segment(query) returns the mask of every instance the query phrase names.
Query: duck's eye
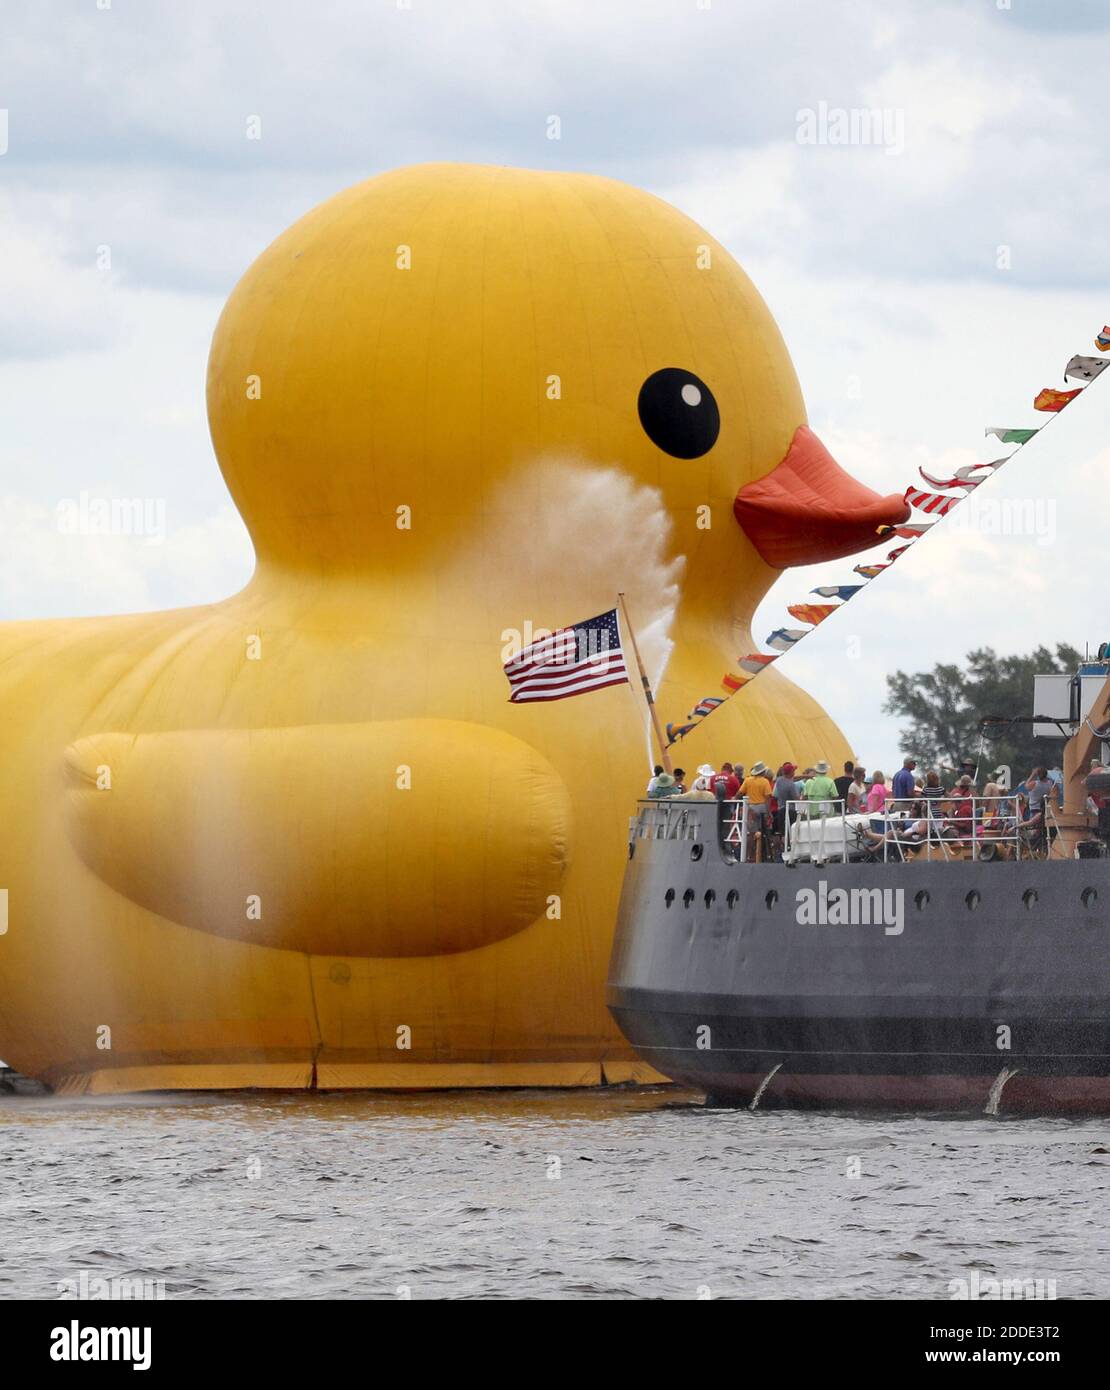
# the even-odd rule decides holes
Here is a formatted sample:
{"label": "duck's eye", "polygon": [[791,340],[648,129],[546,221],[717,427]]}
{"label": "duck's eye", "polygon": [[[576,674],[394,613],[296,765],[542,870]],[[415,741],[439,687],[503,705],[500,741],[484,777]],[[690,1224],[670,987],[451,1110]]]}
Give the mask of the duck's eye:
{"label": "duck's eye", "polygon": [[719,434],[720,416],[716,401],[707,385],[691,372],[674,367],[658,370],[646,379],[639,392],[638,411],[642,426],[653,443],[673,457],[688,459],[700,457],[713,447]]}

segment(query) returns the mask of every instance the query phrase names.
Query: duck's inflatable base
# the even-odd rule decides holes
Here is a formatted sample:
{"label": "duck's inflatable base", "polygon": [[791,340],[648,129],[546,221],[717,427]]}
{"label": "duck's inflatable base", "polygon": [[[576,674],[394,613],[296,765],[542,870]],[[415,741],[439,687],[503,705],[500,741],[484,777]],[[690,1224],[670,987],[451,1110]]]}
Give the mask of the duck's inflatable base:
{"label": "duck's inflatable base", "polygon": [[622,1084],[649,1085],[668,1084],[670,1079],[642,1061],[613,1060],[596,1062],[442,1063],[363,1063],[325,1062],[178,1064],[110,1068],[46,1078],[55,1095],[70,1097],[84,1095],[119,1095],[142,1092],[260,1090],[442,1090],[508,1088],[589,1088]]}

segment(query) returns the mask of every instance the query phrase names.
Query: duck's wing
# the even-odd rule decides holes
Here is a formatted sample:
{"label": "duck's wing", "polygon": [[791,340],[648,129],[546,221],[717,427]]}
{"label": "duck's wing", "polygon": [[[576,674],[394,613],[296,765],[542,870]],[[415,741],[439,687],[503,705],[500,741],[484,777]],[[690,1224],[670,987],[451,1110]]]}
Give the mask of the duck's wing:
{"label": "duck's wing", "polygon": [[169,919],[212,933],[280,948],[335,955],[410,956],[469,950],[518,932],[543,915],[550,896],[557,893],[569,856],[570,801],[560,776],[535,749],[495,729],[453,721],[416,719],[369,723],[246,729],[200,729],[158,733],[107,732],[83,738],[66,749],[68,835],[84,863],[115,890]]}

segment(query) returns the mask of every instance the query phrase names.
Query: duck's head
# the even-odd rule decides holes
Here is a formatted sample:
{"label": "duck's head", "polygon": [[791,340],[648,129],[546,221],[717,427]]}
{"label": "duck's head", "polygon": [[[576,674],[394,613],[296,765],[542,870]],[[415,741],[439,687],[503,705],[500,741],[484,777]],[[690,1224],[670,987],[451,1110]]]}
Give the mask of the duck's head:
{"label": "duck's head", "polygon": [[738,263],[702,229],[668,204],[627,185],[596,176],[432,163],[401,169],[357,185],[317,207],[276,240],[247,272],[229,299],[213,340],[208,383],[209,420],[222,469],[264,563],[348,570],[403,563],[397,510],[405,507],[433,545],[451,547],[475,518],[496,512],[508,486],[545,458],[620,470],[660,492],[675,522],[711,515],[716,566],[724,543],[770,569],[851,554],[877,542],[876,527],[906,518],[901,497],[879,497],[843,473],[809,429],[792,363],[771,314]]}

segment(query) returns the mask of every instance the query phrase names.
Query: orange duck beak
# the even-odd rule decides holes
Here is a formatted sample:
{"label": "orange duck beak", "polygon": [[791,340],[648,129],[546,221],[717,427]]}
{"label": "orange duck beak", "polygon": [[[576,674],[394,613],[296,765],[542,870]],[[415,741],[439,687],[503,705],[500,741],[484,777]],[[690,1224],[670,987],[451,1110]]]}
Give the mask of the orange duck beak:
{"label": "orange duck beak", "polygon": [[841,469],[815,434],[806,426],[799,426],[784,460],[767,476],[740,489],[733,506],[736,519],[763,559],[771,566],[781,569],[845,557],[879,544],[878,527],[903,524],[911,512],[902,495],[879,496]]}

